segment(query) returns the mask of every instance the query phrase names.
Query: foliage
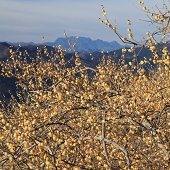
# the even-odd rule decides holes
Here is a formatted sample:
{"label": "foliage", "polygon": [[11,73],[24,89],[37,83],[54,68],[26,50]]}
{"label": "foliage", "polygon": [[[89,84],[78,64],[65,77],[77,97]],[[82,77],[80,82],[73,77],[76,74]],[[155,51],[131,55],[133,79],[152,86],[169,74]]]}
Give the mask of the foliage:
{"label": "foliage", "polygon": [[[75,65],[69,68],[65,59],[65,51],[59,47],[55,47],[55,53],[47,51],[45,45],[42,53],[42,49],[37,48],[37,55],[36,59],[32,58],[26,51],[24,55],[18,50],[14,51],[10,48],[11,57],[9,61],[1,63],[2,71],[2,75],[8,77],[15,77],[19,80],[16,85],[20,89],[17,94],[19,101],[12,97],[8,106],[0,109],[0,167],[3,169],[72,169],[130,169],[168,169],[170,162],[170,156],[169,152],[170,144],[169,138],[170,134],[170,85],[169,52],[166,47],[166,40],[161,53],[155,48],[154,39],[154,34],[148,34],[148,38],[143,44],[153,52],[153,62],[157,63],[157,69],[153,70],[151,68],[149,73],[146,73],[143,67],[148,61],[144,60],[139,63],[135,62],[134,57],[128,64],[124,63],[124,58],[126,54],[126,49],[122,49],[122,56],[119,63],[115,63],[111,56],[107,59],[103,58],[102,62],[95,69],[83,66],[77,52],[73,58]],[[141,45],[132,39],[133,35],[128,37],[131,39],[125,38],[125,42],[133,44],[131,51],[133,56],[138,57],[135,54],[135,45]],[[162,16],[152,19],[153,22],[159,23],[162,18],[166,19],[167,16],[158,11]],[[105,23],[119,35],[115,28],[109,23],[108,18]],[[93,78],[89,78],[87,71],[92,70],[95,74]],[[167,29],[161,29],[159,33],[168,34]],[[49,60],[44,60],[41,56],[45,54]],[[103,16],[107,15],[102,5]],[[152,14],[157,17],[157,12]],[[169,25],[162,25],[166,28]],[[139,2],[142,6],[144,2]],[[155,56],[159,53],[159,58]],[[146,12],[150,13],[147,9]]]}

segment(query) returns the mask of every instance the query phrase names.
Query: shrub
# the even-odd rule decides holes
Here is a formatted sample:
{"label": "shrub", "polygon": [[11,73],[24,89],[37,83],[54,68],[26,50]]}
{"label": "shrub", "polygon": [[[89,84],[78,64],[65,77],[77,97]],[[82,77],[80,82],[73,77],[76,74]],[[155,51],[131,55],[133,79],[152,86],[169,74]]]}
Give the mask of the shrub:
{"label": "shrub", "polygon": [[[157,69],[150,69],[148,74],[143,67],[148,60],[144,60],[139,63],[135,62],[134,58],[127,64],[123,62],[126,55],[126,49],[122,49],[122,56],[118,63],[115,63],[111,56],[107,59],[103,58],[102,62],[94,69],[83,66],[77,52],[73,58],[75,65],[69,68],[65,59],[65,51],[60,48],[60,46],[55,48],[55,52],[51,52],[47,51],[45,45],[43,52],[49,60],[42,59],[42,49],[37,48],[37,55],[36,59],[30,57],[26,52],[24,57],[18,50],[14,51],[10,49],[11,56],[10,60],[1,64],[3,76],[16,77],[18,80],[16,85],[20,90],[17,94],[19,101],[12,97],[10,102],[7,107],[3,107],[0,111],[0,168],[5,169],[111,169],[168,169],[170,161],[169,149],[170,123],[170,85],[169,52],[166,46],[168,42],[162,41],[163,45],[161,54],[155,43],[154,35],[158,33],[149,34],[147,39],[143,45],[134,40],[131,32],[128,38],[123,38],[111,24],[108,19],[104,23],[116,33],[125,43],[129,43],[133,45],[129,50],[136,59],[135,50],[136,45],[150,49],[153,54],[152,62],[157,63]],[[164,5],[166,11],[163,15],[158,9],[157,13],[152,13],[144,6],[144,10],[153,15],[152,21],[158,23],[163,24],[163,28],[159,33],[168,36],[168,25],[161,21],[162,19],[169,20],[169,9]],[[89,69],[95,73],[93,78],[89,78],[87,72]],[[106,13],[102,5],[102,13],[106,18]],[[138,2],[142,5],[145,5],[142,1]],[[30,59],[28,64],[27,57]]]}

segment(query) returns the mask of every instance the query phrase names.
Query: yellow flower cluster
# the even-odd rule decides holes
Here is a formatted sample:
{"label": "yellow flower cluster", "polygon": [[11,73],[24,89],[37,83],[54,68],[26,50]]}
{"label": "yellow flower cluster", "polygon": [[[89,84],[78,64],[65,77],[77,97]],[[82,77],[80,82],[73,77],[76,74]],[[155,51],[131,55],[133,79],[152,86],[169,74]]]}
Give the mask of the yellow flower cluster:
{"label": "yellow flower cluster", "polygon": [[[140,42],[134,40],[131,28],[127,28],[128,34],[127,38],[122,36],[118,33],[116,23],[112,26],[107,17],[103,5],[102,8],[102,13],[106,20],[101,22],[113,30],[124,43],[129,43],[131,47],[121,48],[122,55],[118,56],[117,51],[105,58],[104,50],[101,52],[103,56],[100,63],[94,68],[86,66],[75,49],[76,44],[70,42],[66,34],[67,33],[63,33],[74,52],[71,58],[66,58],[66,52],[59,46],[55,47],[49,51],[45,45],[43,48],[37,47],[37,53],[36,58],[30,57],[28,51],[20,51],[20,47],[15,50],[11,47],[8,48],[11,56],[9,60],[0,63],[1,72],[1,76],[6,77],[15,77],[17,80],[16,85],[20,91],[16,91],[17,100],[11,95],[11,100],[0,99],[0,169],[6,170],[11,169],[48,169],[52,170],[57,169],[74,169],[72,170],[94,169],[169,169],[169,157],[170,107],[170,55],[166,39],[169,34],[169,27],[161,20],[166,18],[170,11],[165,8],[165,14],[159,9],[151,15],[153,23],[156,22],[163,27],[153,33],[147,32],[147,37],[144,41]],[[149,49],[152,55],[139,60],[143,48]],[[163,40],[159,45],[155,38],[155,33],[161,34]],[[147,7],[143,7],[144,1],[138,1],[146,13],[150,13]],[[131,26],[131,22],[128,18],[127,23]],[[46,55],[48,61],[41,57]]]}

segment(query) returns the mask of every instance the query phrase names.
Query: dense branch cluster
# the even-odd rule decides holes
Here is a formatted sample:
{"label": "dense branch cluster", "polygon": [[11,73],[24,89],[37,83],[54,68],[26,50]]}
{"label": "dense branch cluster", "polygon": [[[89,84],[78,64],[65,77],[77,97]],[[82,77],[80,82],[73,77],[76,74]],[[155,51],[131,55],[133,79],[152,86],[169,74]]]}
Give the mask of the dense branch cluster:
{"label": "dense branch cluster", "polygon": [[[36,58],[32,58],[26,50],[23,55],[18,48],[15,52],[11,46],[10,50],[11,56],[9,60],[1,63],[1,75],[5,77],[15,77],[18,79],[17,84],[19,91],[17,92],[18,100],[12,96],[10,101],[7,106],[1,100],[0,117],[0,168],[5,170],[12,169],[47,169],[51,170],[56,169],[72,169],[76,170],[87,169],[128,169],[167,169],[170,165],[170,75],[169,64],[170,60],[167,46],[167,42],[163,42],[162,51],[158,50],[154,42],[154,34],[149,33],[148,38],[140,48],[148,47],[154,55],[152,60],[156,65],[156,69],[150,69],[149,73],[143,68],[145,64],[149,64],[145,60],[138,63],[132,61],[128,63],[124,62],[124,58],[127,50],[130,50],[135,58],[135,46],[141,44],[126,37],[124,40],[134,45],[131,48],[127,49],[122,49],[122,56],[117,64],[110,55],[106,60],[103,55],[103,60],[95,69],[84,66],[76,51],[72,59],[68,61],[65,60],[65,52],[59,45],[51,53],[44,45],[44,49],[37,48],[37,54]],[[151,14],[157,18],[151,21],[158,23],[159,19],[163,18],[169,20],[167,8],[165,15],[159,11]],[[105,23],[119,35],[115,27],[113,27],[108,20]],[[89,78],[88,71],[94,72],[94,76]],[[67,67],[68,62],[74,62],[73,66]],[[102,5],[102,13],[106,18],[106,13]],[[161,33],[167,33],[167,29],[163,29]],[[42,58],[42,53],[49,59]],[[143,6],[144,2],[138,2]],[[163,16],[157,17],[158,13]],[[150,12],[144,7],[145,11]],[[166,28],[168,25],[162,25]]]}

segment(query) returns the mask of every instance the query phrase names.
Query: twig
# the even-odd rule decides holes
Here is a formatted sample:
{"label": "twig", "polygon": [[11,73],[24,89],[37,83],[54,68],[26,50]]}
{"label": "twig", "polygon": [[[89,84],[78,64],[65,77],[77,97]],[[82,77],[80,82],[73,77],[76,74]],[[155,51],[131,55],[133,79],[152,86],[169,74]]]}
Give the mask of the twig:
{"label": "twig", "polygon": [[[102,140],[113,145],[115,146],[113,147],[115,147],[123,152],[125,156],[128,167],[130,167],[130,161],[127,150],[126,149],[115,142],[107,139],[105,137],[104,139],[101,137],[96,137],[96,135],[93,139],[97,140],[101,140],[102,142]],[[84,137],[83,140],[88,140],[91,138],[89,137]]]}
{"label": "twig", "polygon": [[[103,147],[105,155],[107,162],[108,166],[111,167],[112,167],[109,161],[108,154],[106,146],[106,143],[103,139]],[[105,126],[106,116],[106,112],[104,112],[102,126],[102,138],[105,139]]]}

